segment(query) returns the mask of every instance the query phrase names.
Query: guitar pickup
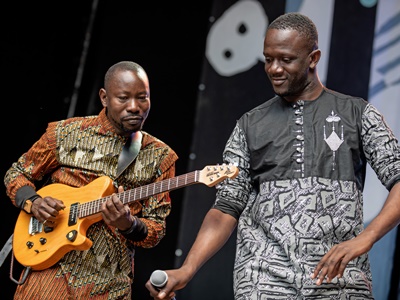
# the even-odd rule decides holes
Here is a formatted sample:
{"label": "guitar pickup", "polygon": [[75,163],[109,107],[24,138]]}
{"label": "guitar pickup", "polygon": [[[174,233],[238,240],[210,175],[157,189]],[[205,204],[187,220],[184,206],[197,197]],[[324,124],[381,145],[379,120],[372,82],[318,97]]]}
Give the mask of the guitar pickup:
{"label": "guitar pickup", "polygon": [[[71,205],[70,210],[68,221],[68,226],[72,226],[76,224],[77,222],[78,207],[79,203],[75,203]],[[67,237],[68,239],[68,234]]]}

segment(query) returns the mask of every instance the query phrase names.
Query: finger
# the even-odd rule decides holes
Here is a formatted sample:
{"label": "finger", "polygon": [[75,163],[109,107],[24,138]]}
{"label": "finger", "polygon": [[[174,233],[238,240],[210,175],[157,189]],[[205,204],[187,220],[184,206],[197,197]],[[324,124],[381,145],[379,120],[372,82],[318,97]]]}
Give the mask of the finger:
{"label": "finger", "polygon": [[114,199],[115,195],[112,195],[111,199],[108,199],[106,202],[106,208],[109,212],[114,214],[114,212],[115,214],[118,210],[116,206],[116,202],[115,204],[116,201]]}
{"label": "finger", "polygon": [[326,254],[320,261],[315,268],[313,273],[311,274],[311,278],[314,279],[318,277],[318,276],[322,270],[325,264],[326,258]]}
{"label": "finger", "polygon": [[350,258],[345,256],[340,262],[337,266],[337,269],[334,271],[337,273],[333,274],[331,275],[333,276],[337,276],[339,278],[343,277],[344,271],[348,264],[351,259]]}
{"label": "finger", "polygon": [[59,214],[60,206],[60,201],[50,197],[44,197],[46,198],[42,198],[42,200],[39,204],[37,208],[41,211],[44,213],[42,214],[46,213],[51,214],[49,215],[55,217]]}
{"label": "finger", "polygon": [[151,297],[155,297],[157,296],[159,291],[156,289],[155,288],[151,283],[149,280],[148,280],[145,285],[145,287],[149,290],[150,294]]}
{"label": "finger", "polygon": [[114,194],[112,198],[115,205],[118,209],[118,210],[122,210],[124,205],[120,198],[119,199],[119,195],[117,195],[123,192],[124,192],[124,188],[121,186],[118,187],[118,194],[115,194]]}
{"label": "finger", "polygon": [[337,255],[331,255],[329,259],[326,262],[323,268],[318,277],[318,278],[317,282],[322,283],[325,278],[328,283],[329,283],[337,276],[342,260],[342,259],[341,255],[335,254]]}
{"label": "finger", "polygon": [[129,214],[130,216],[131,211],[130,213],[130,208],[128,204],[125,204],[124,206],[125,214]]}
{"label": "finger", "polygon": [[325,277],[327,272],[327,268],[326,263],[328,261],[329,257],[329,251],[320,261],[317,265],[312,275],[311,276],[312,279],[316,279],[316,284],[319,285],[322,283]]}
{"label": "finger", "polygon": [[57,200],[56,198],[55,202],[55,206],[54,207],[57,211],[64,210],[66,206],[64,204],[61,200]]}
{"label": "finger", "polygon": [[317,285],[321,285],[324,281],[326,277],[327,277],[327,281],[328,283],[330,279],[327,276],[328,271],[327,272],[328,268],[327,267],[323,267],[317,278],[317,282],[316,283]]}
{"label": "finger", "polygon": [[55,227],[55,222],[52,221],[48,219],[46,220],[45,220],[42,222],[43,226],[50,227]]}
{"label": "finger", "polygon": [[[43,221],[47,220],[47,222],[51,222],[55,221],[56,218],[51,213],[46,210],[42,210],[41,213],[41,215],[43,219]],[[50,208],[48,208],[48,210],[53,210]]]}
{"label": "finger", "polygon": [[49,215],[47,219],[52,219],[50,220],[55,221],[56,218],[59,214],[59,210],[56,208],[54,207],[57,206],[53,203],[51,204],[46,208],[45,209],[46,211]]}
{"label": "finger", "polygon": [[337,276],[341,278],[343,274],[346,267],[348,263],[352,258],[351,250],[345,247],[337,247],[336,250],[337,250],[334,256],[332,257],[331,262],[331,267],[328,271],[328,275],[330,279],[332,279]]}
{"label": "finger", "polygon": [[326,273],[326,269],[327,268],[323,267],[316,277],[317,281],[316,279],[316,285],[321,285],[323,282],[327,272]]}
{"label": "finger", "polygon": [[124,205],[121,201],[117,195],[113,195],[112,200],[114,205],[118,211],[123,211],[124,209]]}
{"label": "finger", "polygon": [[160,291],[158,294],[158,296],[160,299],[164,299],[166,296],[167,295],[165,291],[161,290]]}
{"label": "finger", "polygon": [[109,217],[108,219],[108,217],[104,210],[101,212],[103,221],[107,224],[109,224],[111,221]]}

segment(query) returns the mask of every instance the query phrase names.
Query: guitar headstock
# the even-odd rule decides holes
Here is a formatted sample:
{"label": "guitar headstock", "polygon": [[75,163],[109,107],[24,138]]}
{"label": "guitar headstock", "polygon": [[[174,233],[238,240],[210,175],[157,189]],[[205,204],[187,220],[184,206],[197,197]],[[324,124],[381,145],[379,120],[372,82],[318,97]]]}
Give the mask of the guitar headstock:
{"label": "guitar headstock", "polygon": [[228,178],[234,178],[238,175],[239,171],[239,170],[236,166],[229,164],[230,165],[225,164],[221,164],[223,165],[212,165],[204,167],[203,170],[200,171],[200,175],[199,182],[203,183],[208,186],[210,187],[215,185]]}

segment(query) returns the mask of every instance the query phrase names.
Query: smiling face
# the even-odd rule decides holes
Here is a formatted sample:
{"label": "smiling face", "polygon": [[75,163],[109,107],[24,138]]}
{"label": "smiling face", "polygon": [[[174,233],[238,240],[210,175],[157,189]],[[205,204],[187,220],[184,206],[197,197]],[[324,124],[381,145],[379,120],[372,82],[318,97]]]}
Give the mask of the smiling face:
{"label": "smiling face", "polygon": [[118,134],[128,137],[134,132],[141,130],[150,110],[150,95],[149,82],[146,73],[140,69],[138,71],[121,69],[117,69],[107,81],[105,84],[105,88],[100,89],[99,94],[102,104],[107,110],[107,117],[115,129]]}
{"label": "smiling face", "polygon": [[320,52],[318,49],[314,50],[310,48],[308,41],[295,30],[291,29],[269,29],[266,34],[264,42],[265,71],[272,84],[275,93],[280,96],[291,102],[301,99],[310,100],[320,93],[320,85],[315,68],[320,57]]}

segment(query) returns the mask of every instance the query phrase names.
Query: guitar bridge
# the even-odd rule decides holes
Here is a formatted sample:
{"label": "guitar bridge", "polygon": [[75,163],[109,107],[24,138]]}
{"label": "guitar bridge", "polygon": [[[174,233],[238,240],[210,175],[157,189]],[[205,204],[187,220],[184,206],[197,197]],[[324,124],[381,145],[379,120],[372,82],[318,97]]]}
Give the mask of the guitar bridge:
{"label": "guitar bridge", "polygon": [[39,222],[36,218],[32,216],[30,219],[29,225],[29,229],[28,230],[30,235],[34,235],[43,231],[43,224]]}

